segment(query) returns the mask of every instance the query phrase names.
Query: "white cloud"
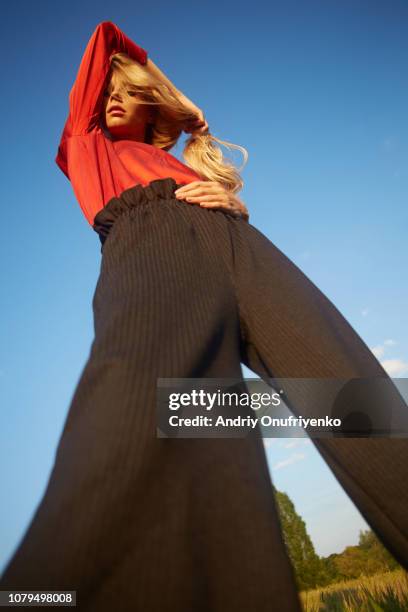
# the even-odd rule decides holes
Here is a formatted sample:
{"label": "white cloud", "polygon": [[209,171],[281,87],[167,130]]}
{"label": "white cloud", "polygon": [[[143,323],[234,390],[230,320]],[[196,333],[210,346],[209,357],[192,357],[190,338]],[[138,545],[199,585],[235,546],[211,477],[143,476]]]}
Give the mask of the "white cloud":
{"label": "white cloud", "polygon": [[[380,362],[382,366],[385,370],[389,376],[393,377],[404,376],[408,376],[408,362],[405,361],[399,358],[392,359],[384,359]],[[374,347],[370,349],[375,356],[379,360],[383,356],[389,346],[390,347],[394,346],[398,343],[392,339],[385,339],[383,343]]]}
{"label": "white cloud", "polygon": [[272,468],[272,470],[277,470],[281,469],[305,459],[306,455],[302,453],[295,453],[285,460],[277,462]]}
{"label": "white cloud", "polygon": [[392,377],[403,376],[408,376],[408,363],[400,359],[388,359],[381,362],[382,367],[384,368],[388,375]]}
{"label": "white cloud", "polygon": [[370,348],[372,349],[371,350],[377,359],[378,359],[383,356],[385,350],[384,347],[385,346],[379,345],[375,347]]}

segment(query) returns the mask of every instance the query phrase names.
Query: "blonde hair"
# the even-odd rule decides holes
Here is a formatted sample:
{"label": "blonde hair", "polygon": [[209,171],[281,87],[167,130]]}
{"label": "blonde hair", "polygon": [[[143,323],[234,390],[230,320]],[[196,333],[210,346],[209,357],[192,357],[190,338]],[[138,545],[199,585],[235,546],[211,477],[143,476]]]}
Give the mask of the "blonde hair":
{"label": "blonde hair", "polygon": [[[157,106],[154,112],[154,122],[147,125],[145,142],[159,148],[168,151],[176,144],[186,123],[197,118],[176,96],[165,83],[155,77],[142,65],[134,61],[126,53],[116,53],[111,56],[109,77],[118,76],[122,84],[122,89],[130,88],[138,94],[143,103]],[[239,173],[247,162],[248,154],[245,148],[219,139],[208,132],[202,134],[192,135],[187,139],[182,155],[186,165],[191,168],[204,180],[220,182],[226,189],[235,193],[243,188],[243,181]],[[239,169],[231,162],[225,159],[221,149],[216,143],[240,150],[244,156],[244,163]]]}

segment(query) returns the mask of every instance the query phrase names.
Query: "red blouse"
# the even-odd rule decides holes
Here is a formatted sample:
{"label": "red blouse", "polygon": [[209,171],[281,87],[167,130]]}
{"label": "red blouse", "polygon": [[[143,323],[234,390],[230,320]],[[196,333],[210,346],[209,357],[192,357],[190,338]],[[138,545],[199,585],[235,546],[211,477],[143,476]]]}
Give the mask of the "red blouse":
{"label": "red blouse", "polygon": [[99,24],[90,39],[83,55],[76,79],[69,95],[69,113],[62,134],[55,161],[70,181],[79,204],[89,224],[93,225],[94,217],[107,203],[113,197],[118,197],[125,190],[137,184],[147,185],[153,179],[173,177],[178,184],[186,184],[201,179],[199,175],[168,152],[149,144],[132,140],[110,140],[104,133],[99,123],[103,100],[103,95],[110,66],[109,59],[112,54],[119,52],[127,53],[131,58],[144,66],[147,61],[147,52],[132,41],[112,22],[106,21]]}

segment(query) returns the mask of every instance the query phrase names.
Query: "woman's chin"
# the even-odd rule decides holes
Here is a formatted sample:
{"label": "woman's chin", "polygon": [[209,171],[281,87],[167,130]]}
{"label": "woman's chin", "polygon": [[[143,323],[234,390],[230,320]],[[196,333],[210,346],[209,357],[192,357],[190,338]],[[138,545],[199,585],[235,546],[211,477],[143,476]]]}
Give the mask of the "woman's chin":
{"label": "woman's chin", "polygon": [[127,131],[126,127],[128,127],[124,124],[122,124],[114,122],[108,125],[107,124],[107,128],[111,134],[116,134],[123,133]]}
{"label": "woman's chin", "polygon": [[126,139],[133,138],[130,134],[129,130],[126,129],[126,126],[115,125],[108,127],[108,129],[109,133],[113,139],[118,138]]}

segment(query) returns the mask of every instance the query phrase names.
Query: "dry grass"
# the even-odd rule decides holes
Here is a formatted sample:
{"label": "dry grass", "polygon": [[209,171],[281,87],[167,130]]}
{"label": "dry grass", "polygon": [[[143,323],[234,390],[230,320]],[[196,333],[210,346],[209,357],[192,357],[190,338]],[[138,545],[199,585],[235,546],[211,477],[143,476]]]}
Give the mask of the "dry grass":
{"label": "dry grass", "polygon": [[300,595],[304,612],[408,612],[408,573],[402,569],[394,571],[367,577],[363,577],[345,582],[339,582],[319,590],[303,591]]}

